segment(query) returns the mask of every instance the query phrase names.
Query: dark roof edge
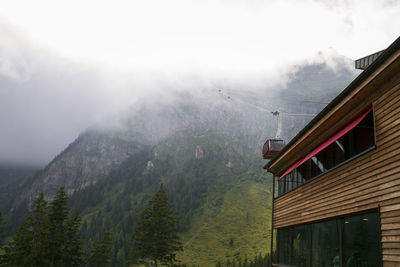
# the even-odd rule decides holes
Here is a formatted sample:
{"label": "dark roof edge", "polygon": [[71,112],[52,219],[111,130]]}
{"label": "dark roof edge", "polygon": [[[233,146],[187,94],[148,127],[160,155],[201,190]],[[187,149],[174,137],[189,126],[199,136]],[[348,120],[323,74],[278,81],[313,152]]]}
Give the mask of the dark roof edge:
{"label": "dark roof edge", "polygon": [[263,167],[268,170],[272,163],[273,163],[291,147],[303,135],[308,131],[323,117],[330,111],[340,102],[347,96],[359,85],[381,65],[385,61],[396,51],[400,48],[400,37],[398,37],[371,65],[362,72],[335,98],[319,113],[293,138],[291,140],[281,151]]}

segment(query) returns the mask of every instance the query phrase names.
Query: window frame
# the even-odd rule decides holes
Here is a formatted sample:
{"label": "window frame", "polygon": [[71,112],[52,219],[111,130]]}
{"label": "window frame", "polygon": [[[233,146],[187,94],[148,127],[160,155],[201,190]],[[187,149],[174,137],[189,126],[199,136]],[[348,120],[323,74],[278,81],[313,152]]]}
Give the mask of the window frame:
{"label": "window frame", "polygon": [[[293,173],[297,171],[298,168],[305,168],[306,174],[302,179],[302,183],[300,184],[296,183],[296,186],[293,186],[293,182],[291,182],[292,188],[289,191],[288,185],[289,181],[278,183],[278,185],[282,184],[286,186],[282,190],[279,186],[278,197],[282,196],[322,176],[323,175],[335,170],[340,167],[355,159],[364,155],[372,150],[376,149],[376,132],[374,110],[373,105],[370,112],[366,115],[364,119],[359,122],[354,128],[350,130],[337,140],[316,154],[301,165],[295,168],[282,179],[277,181],[279,182],[287,180],[288,178],[293,176]],[[371,141],[373,142],[371,146],[362,151],[357,154],[357,146],[355,143],[356,137],[355,131],[360,123],[362,123],[367,116],[371,116],[371,121],[372,125],[369,128],[373,130],[368,133],[367,142],[369,146]],[[312,167],[318,172],[318,168],[317,163],[311,161],[314,156],[318,161],[318,154],[328,149],[332,151],[327,153],[332,163],[331,162],[332,167],[328,168],[325,168],[325,171],[319,173],[312,177]],[[335,147],[335,144],[342,142],[344,147],[349,147],[350,152],[345,151],[348,149],[343,150],[343,159],[337,161],[341,163],[336,164],[337,156],[335,156],[337,148],[331,149],[331,146]],[[371,138],[370,134],[374,134]],[[291,177],[291,181],[294,179]]]}
{"label": "window frame", "polygon": [[[295,190],[296,189],[305,185],[316,179],[320,178],[320,177],[341,167],[349,162],[354,160],[370,152],[371,151],[376,149],[376,145],[373,145],[373,146],[362,152],[342,162],[328,170],[312,178],[308,179],[297,187],[292,190],[284,192],[276,197],[275,198],[275,199],[287,194]],[[283,180],[279,180],[279,181],[283,181],[287,179],[281,179]],[[305,165],[308,161],[304,163]]]}
{"label": "window frame", "polygon": [[[379,241],[379,246],[377,249],[380,257],[377,266],[382,267],[383,265],[383,260],[382,241],[381,216],[380,205],[377,209],[373,209],[367,210],[360,212],[348,214],[342,216],[329,218],[328,219],[302,224],[293,225],[288,227],[277,229],[276,248],[276,256],[272,260],[272,266],[292,267],[296,267],[296,265],[291,265],[292,263],[291,255],[289,255],[290,263],[281,263],[276,261],[281,259],[285,257],[280,250],[282,244],[280,244],[281,240],[279,236],[279,231],[283,230],[291,234],[294,230],[294,228],[305,227],[306,235],[306,253],[307,251],[306,259],[306,263],[305,267],[312,267],[312,245],[313,233],[312,231],[313,225],[320,223],[334,222],[338,223],[339,237],[338,235],[339,246],[340,266],[346,266],[342,264],[345,261],[343,249],[345,245],[344,242],[345,224],[345,220],[351,218],[364,215],[376,214],[378,219],[377,230],[379,237],[377,240]],[[291,251],[290,254],[292,253],[293,248],[287,248]],[[284,246],[288,246],[288,244],[284,244]]]}

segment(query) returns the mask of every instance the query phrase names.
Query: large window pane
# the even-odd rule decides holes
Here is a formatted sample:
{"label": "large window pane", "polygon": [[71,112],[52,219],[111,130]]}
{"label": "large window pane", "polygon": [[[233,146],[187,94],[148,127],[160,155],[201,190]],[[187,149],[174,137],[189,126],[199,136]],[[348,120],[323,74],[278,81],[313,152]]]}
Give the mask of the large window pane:
{"label": "large window pane", "polygon": [[308,175],[307,174],[307,164],[305,163],[303,164],[296,169],[301,176],[303,180],[303,182],[304,182],[309,179]]}
{"label": "large window pane", "polygon": [[300,226],[292,227],[278,230],[278,262],[282,264],[286,264],[294,266],[302,267],[306,267],[307,251],[307,228],[305,224]]}
{"label": "large window pane", "polygon": [[293,228],[291,239],[292,243],[291,248],[292,246],[292,250],[290,264],[296,266],[301,267],[306,266],[307,252],[307,230],[306,225],[300,225],[302,226],[297,226]]}
{"label": "large window pane", "polygon": [[370,213],[367,214],[349,217],[344,218],[343,237],[343,248],[344,266],[349,267],[356,267],[360,266],[367,267],[376,267],[381,266],[380,259],[381,259],[380,230],[379,217],[378,213]]}
{"label": "large window pane", "polygon": [[319,161],[316,156],[312,156],[314,157],[310,158],[312,169],[311,174],[312,172],[312,177],[314,177],[320,174],[324,171],[323,166]]}
{"label": "large window pane", "polygon": [[287,229],[279,229],[277,232],[277,249],[278,247],[277,254],[278,262],[281,263],[287,264],[289,263],[290,255],[290,235],[291,229],[289,228],[285,228]]}
{"label": "large window pane", "polygon": [[341,163],[345,160],[345,148],[343,143],[340,139],[332,143],[333,157],[333,165],[335,166]]}
{"label": "large window pane", "polygon": [[374,142],[374,136],[373,119],[373,115],[374,114],[370,113],[354,128],[355,136],[357,137],[356,140],[355,145],[356,153],[360,153],[372,146],[373,146]]}
{"label": "large window pane", "polygon": [[280,181],[278,178],[277,182],[278,180],[278,195],[282,195],[284,193],[283,188],[283,182],[282,178]]}
{"label": "large window pane", "polygon": [[340,221],[336,220],[318,223],[312,225],[312,254],[311,258],[312,266],[321,267],[339,267],[340,263],[340,243],[339,239],[340,233]]}
{"label": "large window pane", "polygon": [[332,168],[333,163],[332,160],[332,145],[330,145],[323,150],[316,154],[316,156],[320,163],[322,164],[324,171],[328,170],[331,168]]}
{"label": "large window pane", "polygon": [[279,229],[277,237],[278,241],[278,262],[284,265],[304,267],[332,267],[380,267],[382,257],[381,253],[379,213],[377,212],[336,219],[328,221]]}
{"label": "large window pane", "polygon": [[355,156],[355,142],[354,129],[352,129],[352,130],[345,134],[340,140],[344,140],[343,141],[345,148],[345,160],[349,159],[354,156]]}
{"label": "large window pane", "polygon": [[288,176],[284,178],[287,180],[288,186],[287,191],[291,191],[293,188],[293,172],[292,172],[288,175],[286,175]]}

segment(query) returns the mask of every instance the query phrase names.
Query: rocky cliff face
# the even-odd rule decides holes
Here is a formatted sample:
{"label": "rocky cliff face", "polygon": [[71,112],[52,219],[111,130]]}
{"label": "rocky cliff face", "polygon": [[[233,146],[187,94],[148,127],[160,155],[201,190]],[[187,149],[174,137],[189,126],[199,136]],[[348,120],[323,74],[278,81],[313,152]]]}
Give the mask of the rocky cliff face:
{"label": "rocky cliff face", "polygon": [[117,167],[139,148],[136,142],[114,134],[98,133],[90,131],[80,136],[59,155],[42,170],[37,173],[33,178],[24,185],[24,189],[21,195],[15,201],[14,206],[19,204],[23,198],[27,199],[29,203],[42,191],[50,198],[56,193],[60,186],[64,186],[69,194],[82,189],[91,184],[95,184],[99,180],[107,176],[112,169]]}
{"label": "rocky cliff face", "polygon": [[34,176],[39,169],[39,167],[29,166],[25,166],[8,164],[2,163],[4,164],[0,164],[0,211],[8,211],[13,203],[12,202],[15,197],[15,192],[18,192],[26,181]]}

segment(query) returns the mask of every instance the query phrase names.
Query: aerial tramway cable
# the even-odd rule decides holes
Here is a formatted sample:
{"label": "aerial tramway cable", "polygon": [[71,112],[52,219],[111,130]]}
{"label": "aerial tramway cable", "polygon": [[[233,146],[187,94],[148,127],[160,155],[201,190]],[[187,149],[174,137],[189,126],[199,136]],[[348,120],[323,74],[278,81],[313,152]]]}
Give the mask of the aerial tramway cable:
{"label": "aerial tramway cable", "polygon": [[[224,96],[227,99],[231,101],[239,102],[248,106],[267,112],[271,114],[277,118],[277,130],[275,138],[268,139],[264,144],[262,151],[263,157],[265,159],[272,159],[285,145],[285,141],[281,138],[282,128],[282,114],[289,116],[309,117],[313,117],[317,114],[305,114],[293,113],[283,112],[278,110],[274,111],[271,111],[263,107],[258,106],[254,104],[244,101],[240,99],[235,99],[228,95],[223,92],[220,88],[218,91],[220,95]],[[322,104],[326,104],[327,103],[313,101],[309,100],[305,100],[297,102],[310,102]]]}

